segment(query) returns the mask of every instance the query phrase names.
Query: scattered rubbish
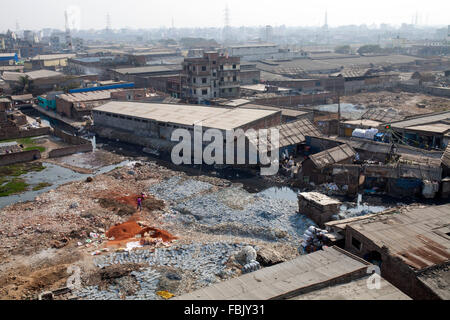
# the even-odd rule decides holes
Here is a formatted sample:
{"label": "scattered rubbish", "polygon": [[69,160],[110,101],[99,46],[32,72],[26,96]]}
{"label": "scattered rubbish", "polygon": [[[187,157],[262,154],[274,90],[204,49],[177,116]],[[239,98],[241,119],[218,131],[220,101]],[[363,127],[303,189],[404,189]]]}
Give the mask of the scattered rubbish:
{"label": "scattered rubbish", "polygon": [[94,239],[98,239],[99,238],[99,234],[91,232],[89,235],[90,237]]}
{"label": "scattered rubbish", "polygon": [[251,261],[243,266],[242,271],[244,274],[256,271],[260,269],[261,269],[260,263],[258,261],[254,260]]}
{"label": "scattered rubbish", "polygon": [[143,246],[139,243],[141,242],[128,242],[126,246],[126,251],[132,251],[133,249],[142,247]]}
{"label": "scattered rubbish", "polygon": [[235,255],[236,260],[242,265],[244,265],[248,264],[252,261],[256,260],[257,256],[257,252],[256,251],[253,247],[249,246],[246,246],[239,252]]}
{"label": "scattered rubbish", "polygon": [[79,204],[76,202],[75,202],[70,205],[70,209],[73,209],[78,208]]}
{"label": "scattered rubbish", "polygon": [[167,291],[160,291],[156,292],[157,295],[165,299],[169,299],[175,296],[175,295]]}

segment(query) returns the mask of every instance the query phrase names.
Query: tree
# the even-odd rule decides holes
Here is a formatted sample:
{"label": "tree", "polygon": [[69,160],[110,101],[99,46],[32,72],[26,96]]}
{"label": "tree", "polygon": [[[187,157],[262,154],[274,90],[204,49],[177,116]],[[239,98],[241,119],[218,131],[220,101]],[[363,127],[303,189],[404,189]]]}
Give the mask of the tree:
{"label": "tree", "polygon": [[26,76],[20,76],[18,85],[15,87],[14,92],[20,94],[31,93],[34,87],[33,82],[34,81],[30,79],[28,75],[24,75]]}
{"label": "tree", "polygon": [[361,55],[366,54],[370,54],[379,53],[383,52],[383,51],[379,45],[364,45],[360,47],[357,52]]}
{"label": "tree", "polygon": [[351,47],[348,45],[344,45],[336,47],[334,51],[337,53],[344,54],[350,54],[351,52]]}

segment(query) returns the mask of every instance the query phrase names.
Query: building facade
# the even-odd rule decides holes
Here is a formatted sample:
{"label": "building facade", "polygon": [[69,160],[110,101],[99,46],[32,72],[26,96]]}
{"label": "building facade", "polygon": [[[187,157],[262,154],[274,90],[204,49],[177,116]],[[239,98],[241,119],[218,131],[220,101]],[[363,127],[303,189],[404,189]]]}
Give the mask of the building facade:
{"label": "building facade", "polygon": [[206,103],[210,100],[216,98],[232,98],[239,97],[240,93],[240,58],[221,55],[216,52],[207,52],[200,58],[188,58],[184,60],[182,73],[183,77],[183,92],[182,97],[192,102],[199,103]]}

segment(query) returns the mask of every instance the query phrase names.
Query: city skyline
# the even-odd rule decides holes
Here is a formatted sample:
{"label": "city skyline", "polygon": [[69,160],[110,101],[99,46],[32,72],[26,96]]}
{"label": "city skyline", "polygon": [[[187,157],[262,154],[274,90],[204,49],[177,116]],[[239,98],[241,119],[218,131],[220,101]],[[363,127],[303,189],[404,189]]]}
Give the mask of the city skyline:
{"label": "city skyline", "polygon": [[[7,10],[0,10],[0,31],[16,30],[18,24],[21,30],[38,30],[46,28],[58,29],[62,30],[65,26],[65,19],[64,14],[67,10],[76,15],[77,24],[75,28],[83,30],[94,29],[100,30],[106,28],[108,14],[110,23],[112,29],[128,28],[133,29],[147,29],[165,27],[185,28],[192,27],[204,28],[209,27],[222,28],[225,24],[225,6],[229,7],[229,24],[233,27],[247,26],[252,27],[271,25],[275,27],[283,25],[290,27],[319,27],[325,23],[325,16],[327,12],[327,23],[330,28],[346,25],[360,25],[365,24],[369,26],[384,24],[398,26],[404,23],[433,26],[443,26],[449,24],[447,13],[450,9],[450,5],[441,1],[431,0],[425,4],[421,1],[406,1],[402,0],[393,2],[382,0],[378,1],[376,6],[351,0],[338,3],[327,0],[319,0],[312,4],[302,1],[279,0],[276,7],[268,0],[238,2],[237,0],[215,1],[212,6],[210,1],[202,0],[193,0],[188,3],[177,0],[171,0],[162,2],[150,1],[130,0],[126,3],[118,2],[112,5],[104,0],[87,1],[83,0],[65,0],[59,1],[41,0],[36,7],[36,1],[23,0],[18,3],[23,7],[32,9],[19,10],[13,15],[7,14]],[[33,19],[37,16],[45,18]]]}

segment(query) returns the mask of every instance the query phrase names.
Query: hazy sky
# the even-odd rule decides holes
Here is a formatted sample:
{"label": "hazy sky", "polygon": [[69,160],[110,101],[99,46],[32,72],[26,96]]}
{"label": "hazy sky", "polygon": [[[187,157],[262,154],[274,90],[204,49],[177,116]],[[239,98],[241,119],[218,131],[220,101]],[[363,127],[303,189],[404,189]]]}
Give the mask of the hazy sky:
{"label": "hazy sky", "polygon": [[21,29],[64,28],[64,11],[70,7],[76,19],[79,15],[79,24],[82,29],[103,29],[106,25],[106,14],[110,14],[112,28],[130,27],[134,28],[171,27],[173,17],[175,27],[220,27],[224,25],[225,4],[228,4],[230,12],[230,25],[235,26],[256,26],[269,24],[273,26],[283,25],[292,26],[318,26],[324,23],[325,10],[328,10],[328,25],[333,26],[355,24],[387,23],[392,24],[411,23],[417,11],[419,15],[419,24],[438,25],[450,25],[450,1],[446,0],[290,0],[167,0],[21,0],[0,0],[0,30],[15,29],[17,20]]}

